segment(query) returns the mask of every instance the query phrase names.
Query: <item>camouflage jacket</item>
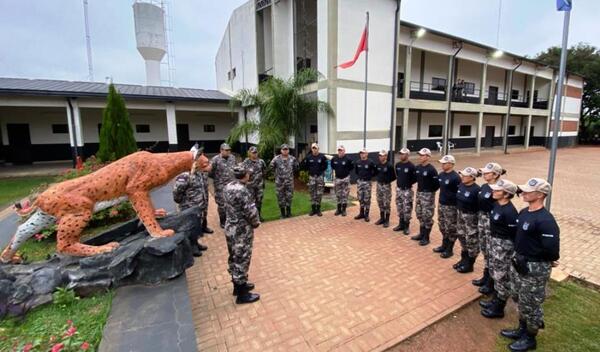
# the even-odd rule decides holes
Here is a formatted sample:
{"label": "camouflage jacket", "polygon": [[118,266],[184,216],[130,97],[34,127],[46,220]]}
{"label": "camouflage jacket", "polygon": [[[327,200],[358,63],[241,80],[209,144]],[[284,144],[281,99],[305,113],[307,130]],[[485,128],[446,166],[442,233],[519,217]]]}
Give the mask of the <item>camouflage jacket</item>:
{"label": "camouflage jacket", "polygon": [[175,178],[175,183],[173,189],[173,200],[179,205],[180,211],[197,205],[203,208],[206,203],[207,195],[204,188],[205,180],[202,174],[199,172],[194,173],[193,177],[190,177],[190,172],[183,172]]}
{"label": "camouflage jacket", "polygon": [[250,179],[246,186],[253,188],[264,188],[264,180],[265,176],[266,164],[263,159],[251,160],[250,158],[246,158],[242,164],[245,168],[251,172]]}
{"label": "camouflage jacket", "polygon": [[285,159],[280,155],[276,155],[271,161],[269,166],[273,168],[275,173],[275,182],[282,182],[286,181],[289,182],[293,182],[294,172],[298,170],[299,164],[295,157],[289,155],[287,159]]}
{"label": "camouflage jacket", "polygon": [[224,192],[224,196],[226,209],[226,220],[228,224],[238,224],[242,225],[245,223],[252,225],[254,227],[259,224],[259,215],[251,194],[246,185],[238,180],[236,180],[226,185]]}
{"label": "camouflage jacket", "polygon": [[230,182],[234,180],[233,172],[233,168],[236,164],[235,156],[231,155],[226,159],[219,154],[211,158],[211,163],[212,169],[209,175],[214,181],[214,187],[217,189],[222,189]]}

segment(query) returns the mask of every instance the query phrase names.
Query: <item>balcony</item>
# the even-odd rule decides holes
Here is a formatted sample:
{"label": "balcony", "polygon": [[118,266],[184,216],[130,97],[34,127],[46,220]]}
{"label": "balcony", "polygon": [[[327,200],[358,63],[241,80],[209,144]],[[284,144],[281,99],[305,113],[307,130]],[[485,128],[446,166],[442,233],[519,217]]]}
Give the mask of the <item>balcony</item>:
{"label": "balcony", "polygon": [[410,99],[418,99],[429,100],[442,101],[446,100],[446,86],[438,85],[434,86],[429,83],[424,83],[412,81],[410,83]]}
{"label": "balcony", "polygon": [[493,91],[486,90],[485,93],[484,104],[489,105],[506,106],[507,102],[507,96],[505,93],[492,90]]}
{"label": "balcony", "polygon": [[481,89],[466,89],[459,87],[455,86],[453,90],[452,99],[453,102],[458,102],[475,104],[479,104],[480,100],[480,95]]}
{"label": "balcony", "polygon": [[533,108],[536,109],[544,109],[544,110],[548,109],[548,101],[536,101],[534,100],[533,104]]}

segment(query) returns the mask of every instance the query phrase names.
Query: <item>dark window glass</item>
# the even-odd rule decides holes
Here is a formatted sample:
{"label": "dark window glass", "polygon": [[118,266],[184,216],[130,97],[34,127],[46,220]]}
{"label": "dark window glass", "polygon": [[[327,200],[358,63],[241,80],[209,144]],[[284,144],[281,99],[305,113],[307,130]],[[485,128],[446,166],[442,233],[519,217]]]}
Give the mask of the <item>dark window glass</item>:
{"label": "dark window glass", "polygon": [[67,124],[52,124],[52,133],[55,134],[67,134],[69,133],[68,126]]}
{"label": "dark window glass", "polygon": [[515,135],[516,133],[516,126],[512,125],[511,124],[508,128],[508,135]]}
{"label": "dark window glass", "polygon": [[465,82],[464,85],[464,93],[467,94],[474,94],[475,92],[475,84],[471,82]]}
{"label": "dark window glass", "polygon": [[432,85],[431,89],[434,90],[445,91],[446,89],[446,79],[433,77],[432,80]]}
{"label": "dark window glass", "polygon": [[514,90],[513,88],[511,95],[511,99],[516,100],[514,99],[519,99],[519,90]]}
{"label": "dark window glass", "polygon": [[318,128],[317,125],[310,125],[310,133],[316,133],[318,132]]}
{"label": "dark window glass", "polygon": [[471,125],[461,125],[460,128],[459,132],[459,136],[463,137],[464,136],[471,136]]}
{"label": "dark window glass", "polygon": [[441,125],[429,125],[428,136],[429,137],[441,137],[442,135],[443,126]]}
{"label": "dark window glass", "polygon": [[215,125],[211,124],[205,124],[203,127],[204,132],[210,133],[215,132],[216,128],[215,129]]}
{"label": "dark window glass", "polygon": [[139,133],[149,133],[150,131],[150,126],[146,124],[136,124],[136,132]]}

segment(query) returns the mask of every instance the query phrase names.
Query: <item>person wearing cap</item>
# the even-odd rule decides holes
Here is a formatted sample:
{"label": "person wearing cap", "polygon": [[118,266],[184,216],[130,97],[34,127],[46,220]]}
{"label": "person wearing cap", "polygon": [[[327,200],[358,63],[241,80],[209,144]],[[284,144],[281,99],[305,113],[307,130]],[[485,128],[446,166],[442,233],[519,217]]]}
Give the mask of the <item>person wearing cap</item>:
{"label": "person wearing cap", "polygon": [[560,239],[560,229],[554,217],[544,206],[545,197],[551,192],[551,186],[546,180],[538,178],[531,178],[526,184],[517,186],[523,200],[529,206],[520,211],[517,220],[517,230],[514,243],[515,254],[512,259],[510,276],[511,278],[513,298],[517,304],[519,315],[519,327],[515,329],[506,329],[501,331],[502,336],[517,340],[508,346],[513,351],[526,351],[537,347],[536,337],[538,330],[544,328],[544,319],[542,304],[545,298],[545,289],[551,274],[552,263],[559,259]]}
{"label": "person wearing cap", "polygon": [[506,172],[498,163],[490,162],[483,168],[479,169],[486,183],[482,185],[478,197],[479,201],[478,224],[478,232],[480,249],[484,260],[484,268],[482,277],[472,281],[473,285],[480,286],[479,292],[488,295],[493,294],[494,286],[493,280],[490,275],[489,268],[489,254],[488,243],[491,236],[490,221],[490,213],[494,205],[495,201],[492,196],[492,192],[491,185],[496,184],[500,178]]}
{"label": "person wearing cap", "polygon": [[457,218],[456,196],[461,180],[459,175],[454,169],[456,161],[452,155],[446,155],[439,160],[442,165],[442,171],[438,176],[440,187],[438,206],[438,224],[442,237],[442,245],[433,249],[434,253],[440,253],[440,257],[445,259],[453,256],[453,250],[455,242],[457,238],[457,230],[456,226]]}
{"label": "person wearing cap", "polygon": [[246,186],[250,179],[250,172],[241,164],[233,167],[232,172],[235,179],[226,185],[223,192],[223,197],[225,201],[226,217],[225,229],[226,239],[229,254],[228,263],[228,270],[231,275],[233,284],[233,295],[237,296],[236,300],[236,304],[251,303],[259,300],[260,295],[249,292],[254,288],[254,284],[248,282],[248,272],[252,254],[254,231],[260,224],[258,212],[254,202],[254,198],[249,190]]}
{"label": "person wearing cap", "polygon": [[489,270],[494,283],[495,294],[492,300],[479,302],[482,308],[481,313],[484,317],[491,318],[500,318],[504,317],[504,310],[507,300],[510,296],[510,273],[511,259],[514,254],[514,243],[517,227],[517,221],[518,213],[511,200],[517,192],[517,186],[512,182],[501,178],[497,183],[490,186],[492,190],[495,203],[490,215],[491,235],[488,242],[489,254]]}
{"label": "person wearing cap", "polygon": [[416,166],[417,185],[416,204],[416,214],[420,224],[420,233],[410,238],[419,242],[420,245],[424,246],[429,244],[429,238],[433,224],[433,216],[435,205],[435,194],[439,188],[438,173],[436,169],[430,164],[431,152],[428,148],[423,148],[418,152],[419,156],[420,164]]}
{"label": "person wearing cap", "polygon": [[409,235],[409,226],[412,214],[414,194],[412,187],[417,181],[415,173],[416,169],[413,163],[409,161],[410,150],[406,148],[402,148],[400,151],[400,157],[399,162],[396,163],[395,170],[397,178],[396,181],[396,203],[399,220],[399,225],[393,228],[393,231],[403,231],[404,235]]}
{"label": "person wearing cap", "polygon": [[355,166],[355,171],[357,175],[357,196],[360,206],[360,211],[358,215],[353,218],[356,220],[364,219],[365,223],[370,221],[369,215],[371,200],[371,192],[372,186],[371,181],[375,173],[375,163],[368,158],[368,151],[364,147],[359,153],[359,160],[356,161]]}
{"label": "person wearing cap", "polygon": [[223,191],[226,185],[233,180],[233,168],[236,164],[235,157],[231,153],[231,148],[226,142],[220,145],[220,153],[211,159],[211,172],[209,173],[209,177],[213,178],[214,192],[214,196],[220,220],[220,227],[224,228],[226,219],[225,204],[223,198]]}
{"label": "person wearing cap", "polygon": [[335,172],[334,187],[337,200],[337,209],[334,215],[340,215],[345,216],[347,215],[346,211],[348,200],[350,180],[350,173],[353,168],[353,161],[346,155],[344,146],[340,145],[337,150],[338,154],[331,159],[332,168]]}
{"label": "person wearing cap", "polygon": [[477,213],[479,209],[478,194],[480,190],[480,186],[475,181],[479,175],[479,171],[472,167],[468,167],[458,172],[462,179],[457,192],[457,235],[462,248],[461,255],[461,260],[452,266],[458,273],[468,273],[473,271],[473,267],[480,250],[479,246],[477,222]]}
{"label": "person wearing cap", "polygon": [[201,188],[204,195],[204,199],[205,199],[203,216],[202,223],[202,232],[204,233],[211,234],[215,231],[208,226],[208,222],[207,215],[208,217],[209,193],[209,171],[200,171],[199,173],[202,180],[201,184]]}
{"label": "person wearing cap", "polygon": [[321,202],[325,184],[323,175],[328,166],[327,159],[323,154],[319,152],[319,148],[317,143],[312,143],[311,147],[311,151],[302,161],[300,165],[301,169],[308,171],[309,177],[308,185],[311,201],[312,208],[309,214],[311,216],[315,215],[322,216],[321,209]]}
{"label": "person wearing cap", "polygon": [[376,167],[376,178],[377,182],[376,195],[377,200],[380,211],[380,218],[374,225],[381,225],[385,228],[389,227],[389,221],[391,209],[391,198],[392,194],[391,187],[391,183],[396,180],[396,175],[394,171],[394,167],[388,161],[388,152],[385,150],[380,150],[378,157],[379,161]]}
{"label": "person wearing cap", "polygon": [[250,171],[250,180],[247,184],[247,186],[254,199],[255,204],[258,210],[261,221],[263,221],[261,213],[262,204],[265,185],[264,178],[265,180],[266,162],[258,157],[258,152],[257,147],[253,146],[249,148],[248,157],[244,160],[242,164],[246,169]]}
{"label": "person wearing cap", "polygon": [[295,157],[289,154],[289,146],[286,144],[282,144],[280,150],[281,153],[273,158],[269,164],[269,168],[274,169],[274,174],[277,199],[281,214],[281,218],[286,218],[291,217],[291,207],[294,189],[294,174],[298,169],[298,163]]}

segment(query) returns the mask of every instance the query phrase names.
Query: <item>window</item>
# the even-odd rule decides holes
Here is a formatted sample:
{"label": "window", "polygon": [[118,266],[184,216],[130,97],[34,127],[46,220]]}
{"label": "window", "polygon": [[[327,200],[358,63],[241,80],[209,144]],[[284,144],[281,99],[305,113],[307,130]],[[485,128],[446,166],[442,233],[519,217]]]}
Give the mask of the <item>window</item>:
{"label": "window", "polygon": [[99,124],[97,125],[98,129],[98,134],[100,135],[101,130],[102,126],[102,124]]}
{"label": "window", "polygon": [[318,133],[318,129],[317,125],[310,125],[310,133]]}
{"label": "window", "polygon": [[459,136],[462,137],[467,136],[467,137],[471,136],[471,125],[460,125],[459,132]]}
{"label": "window", "polygon": [[204,132],[208,133],[212,133],[216,131],[215,125],[211,124],[205,124],[203,127]]}
{"label": "window", "polygon": [[446,89],[446,79],[433,77],[432,80],[431,90],[445,91]]}
{"label": "window", "polygon": [[149,133],[150,131],[150,126],[146,124],[136,124],[136,132],[139,133]]}
{"label": "window", "polygon": [[511,95],[511,99],[516,100],[514,99],[519,99],[519,90],[514,90],[513,88]]}
{"label": "window", "polygon": [[429,137],[441,137],[442,135],[443,126],[441,125],[429,125],[428,136]]}
{"label": "window", "polygon": [[516,126],[512,125],[511,124],[508,128],[508,135],[516,135]]}
{"label": "window", "polygon": [[65,134],[69,133],[68,126],[67,124],[52,124],[52,133],[55,134]]}
{"label": "window", "polygon": [[475,84],[471,82],[464,82],[464,87],[463,89],[465,94],[474,94],[475,92]]}

